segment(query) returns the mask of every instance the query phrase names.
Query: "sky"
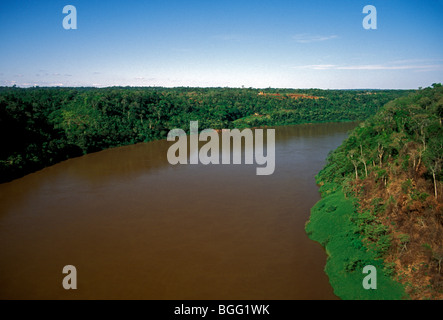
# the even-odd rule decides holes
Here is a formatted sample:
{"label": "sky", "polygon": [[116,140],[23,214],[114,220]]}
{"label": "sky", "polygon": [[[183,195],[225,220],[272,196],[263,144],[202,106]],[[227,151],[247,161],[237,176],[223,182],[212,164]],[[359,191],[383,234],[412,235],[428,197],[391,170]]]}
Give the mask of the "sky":
{"label": "sky", "polygon": [[[83,86],[106,87],[110,86],[221,87],[353,89],[415,89],[443,82],[443,0],[335,0],[267,0],[145,0],[110,0],[106,1],[90,0],[10,1],[0,0],[0,86],[59,86],[72,87]],[[374,5],[377,13],[377,29],[364,29],[362,21],[367,16],[362,9],[367,5]],[[66,5],[75,6],[77,13],[77,29],[65,30],[63,20],[69,15],[62,12]]]}

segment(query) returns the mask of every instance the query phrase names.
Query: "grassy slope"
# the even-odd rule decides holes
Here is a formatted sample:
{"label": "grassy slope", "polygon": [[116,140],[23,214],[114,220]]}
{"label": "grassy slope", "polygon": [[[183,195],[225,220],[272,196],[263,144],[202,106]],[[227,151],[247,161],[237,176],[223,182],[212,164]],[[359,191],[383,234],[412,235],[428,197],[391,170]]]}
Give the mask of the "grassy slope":
{"label": "grassy slope", "polygon": [[[317,181],[321,188],[322,200],[313,207],[310,221],[306,224],[306,230],[311,239],[319,242],[326,248],[329,258],[325,269],[336,294],[343,299],[398,299],[406,297],[414,299],[441,299],[443,295],[443,280],[441,274],[443,239],[443,209],[441,193],[442,185],[443,130],[442,126],[443,90],[442,86],[435,86],[389,103],[373,117],[354,130],[346,141],[329,156],[327,166],[317,175]],[[362,284],[364,276],[361,271],[365,265],[375,265],[378,272],[378,290],[364,290]],[[434,196],[435,188],[441,192]],[[435,184],[431,173],[435,173]]]}
{"label": "grassy slope", "polygon": [[[400,299],[406,295],[402,286],[390,278],[384,267],[383,261],[377,258],[375,253],[368,250],[363,244],[363,237],[355,232],[356,228],[351,218],[355,216],[356,212],[353,198],[346,198],[342,190],[334,190],[333,185],[326,185],[321,188],[323,198],[313,207],[310,220],[306,227],[306,231],[311,239],[318,242],[324,246],[329,256],[325,270],[336,295],[343,299]],[[377,267],[377,290],[364,290],[362,283],[365,276],[362,272],[363,268],[368,265]]]}

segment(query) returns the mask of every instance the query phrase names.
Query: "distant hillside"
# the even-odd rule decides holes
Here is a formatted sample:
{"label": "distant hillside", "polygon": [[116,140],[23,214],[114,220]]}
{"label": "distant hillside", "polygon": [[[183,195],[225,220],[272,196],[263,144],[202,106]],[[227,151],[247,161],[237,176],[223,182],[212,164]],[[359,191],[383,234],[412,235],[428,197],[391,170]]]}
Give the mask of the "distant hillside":
{"label": "distant hillside", "polygon": [[[348,121],[363,120],[372,115],[386,102],[408,93],[403,90],[379,90],[376,95],[366,95],[370,91],[268,89],[194,88],[142,88],[118,87],[98,89],[92,88],[30,88],[0,87],[0,134],[2,141],[0,152],[0,183],[10,180],[69,158],[113,147],[165,138],[169,130],[176,128],[188,130],[190,121],[199,121],[199,128],[204,129],[240,128],[318,122]],[[277,94],[292,98],[276,99],[271,96]],[[313,96],[323,99],[299,98]]]}
{"label": "distant hillside", "polygon": [[[443,176],[442,172],[443,160],[443,88],[440,83],[388,103],[375,115],[357,127],[340,147],[329,155],[326,167],[317,175],[317,182],[321,187],[322,199],[312,210],[311,218],[306,227],[307,232],[312,239],[321,243],[329,254],[326,270],[336,294],[345,299],[443,299]],[[379,289],[367,291],[362,288],[362,268],[367,265],[378,266]]]}

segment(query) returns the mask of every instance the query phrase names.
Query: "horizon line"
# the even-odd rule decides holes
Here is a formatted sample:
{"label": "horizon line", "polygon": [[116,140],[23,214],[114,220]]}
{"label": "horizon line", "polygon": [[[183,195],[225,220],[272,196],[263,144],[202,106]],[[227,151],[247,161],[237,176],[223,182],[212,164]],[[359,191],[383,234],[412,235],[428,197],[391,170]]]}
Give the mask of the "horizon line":
{"label": "horizon line", "polygon": [[432,84],[428,86],[422,86],[414,88],[330,88],[308,87],[245,87],[217,86],[154,86],[122,85],[100,86],[40,86],[36,85],[32,86],[25,86],[15,85],[9,86],[1,85],[0,88],[16,88],[23,89],[40,88],[50,89],[55,88],[62,89],[74,89],[78,88],[87,89],[98,89],[121,88],[137,88],[146,89],[150,88],[152,89],[156,88],[169,89],[181,89],[185,88],[194,89],[237,89],[262,90],[277,89],[286,90],[352,90],[418,90],[426,88],[431,88],[435,84],[439,84],[438,82]]}

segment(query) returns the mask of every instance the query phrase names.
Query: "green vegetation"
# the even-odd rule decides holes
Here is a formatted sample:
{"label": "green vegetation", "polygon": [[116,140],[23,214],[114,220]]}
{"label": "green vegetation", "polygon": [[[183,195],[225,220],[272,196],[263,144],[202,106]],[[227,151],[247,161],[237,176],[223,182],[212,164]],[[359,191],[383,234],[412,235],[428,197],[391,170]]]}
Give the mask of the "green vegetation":
{"label": "green vegetation", "polygon": [[[434,83],[433,88],[423,89],[388,103],[374,116],[359,125],[342,145],[328,156],[327,164],[316,177],[323,199],[313,207],[310,221],[306,224],[306,230],[310,238],[322,244],[329,254],[326,270],[336,294],[343,299],[398,299],[406,297],[413,299],[443,299],[443,280],[441,267],[443,254],[443,212],[442,195],[443,129],[442,125],[443,109],[443,86]],[[362,268],[367,265],[375,265],[378,271],[378,290],[365,290],[362,286]]]}
{"label": "green vegetation", "polygon": [[190,121],[199,121],[199,128],[240,128],[259,126],[269,126],[315,122],[350,121],[363,120],[372,115],[385,103],[409,92],[398,90],[309,90],[269,89],[261,91],[257,89],[199,88],[124,88],[118,87],[101,89],[89,88],[30,88],[0,87],[0,132],[2,139],[2,147],[0,153],[0,182],[4,182],[69,158],[113,147],[165,138],[170,129],[179,128],[188,130]]}
{"label": "green vegetation", "polygon": [[[364,234],[370,234],[376,237],[385,235],[385,231],[380,224],[369,224],[375,220],[374,215],[369,212],[359,215],[355,212],[355,205],[352,199],[347,198],[340,189],[328,184],[322,187],[322,194],[328,194],[314,206],[309,224],[306,229],[312,240],[319,242],[325,247],[329,257],[325,270],[334,289],[335,294],[343,299],[400,299],[404,294],[404,290],[401,285],[390,278],[389,270],[385,270],[383,262],[379,258],[385,249],[387,238],[384,243],[380,243],[378,250],[370,251],[364,246]],[[365,275],[361,272],[366,265],[373,265],[379,270],[377,276],[377,290],[365,290],[362,285],[362,281]]]}
{"label": "green vegetation", "polygon": [[[397,299],[407,297],[415,299],[443,299],[442,265],[443,257],[442,169],[443,163],[443,87],[435,83],[432,88],[415,91],[387,90],[299,90],[279,89],[177,88],[31,88],[27,89],[0,87],[0,131],[2,138],[2,148],[0,152],[0,182],[4,182],[69,158],[113,147],[165,138],[169,130],[176,128],[188,129],[190,121],[199,121],[199,128],[238,128],[306,123],[367,120],[354,130],[347,140],[328,157],[328,165],[317,175],[317,181],[321,186],[322,200],[313,208],[310,221],[305,228],[309,236],[323,245],[329,255],[326,271],[337,295],[345,299]],[[367,265],[376,266],[378,271],[378,290],[364,290],[362,286],[362,268]]]}

